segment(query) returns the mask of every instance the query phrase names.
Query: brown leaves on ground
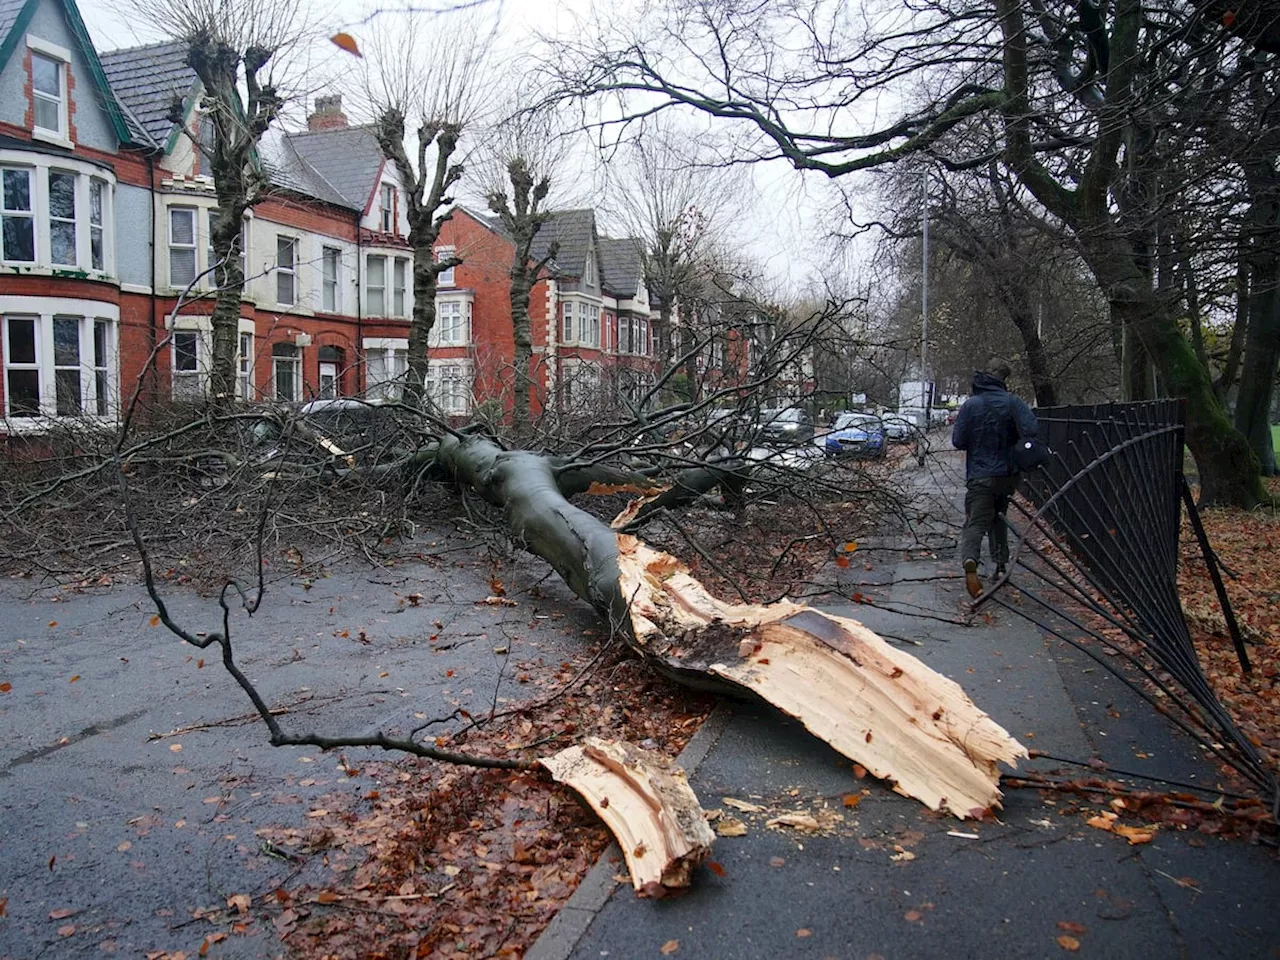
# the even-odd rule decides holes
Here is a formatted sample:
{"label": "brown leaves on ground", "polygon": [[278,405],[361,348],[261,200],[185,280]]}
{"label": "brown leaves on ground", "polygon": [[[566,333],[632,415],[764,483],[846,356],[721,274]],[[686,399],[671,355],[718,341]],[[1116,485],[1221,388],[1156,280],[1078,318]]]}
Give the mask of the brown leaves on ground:
{"label": "brown leaves on ground", "polygon": [[[414,958],[519,957],[545,928],[610,841],[608,832],[573,793],[532,772],[485,770],[408,760],[384,764],[365,764],[360,774],[375,779],[377,789],[337,792],[314,802],[326,815],[309,819],[305,827],[259,830],[260,837],[291,853],[322,853],[333,873],[321,886],[280,891],[264,905],[286,947],[300,956]],[[536,755],[551,752],[590,734],[630,739],[674,756],[698,727],[713,701],[657,678],[634,660],[607,661],[594,676],[544,708],[506,718],[444,742],[454,748],[485,755]],[[577,669],[562,663],[556,676],[572,677]],[[535,676],[535,682],[553,682],[557,677]]]}
{"label": "brown leaves on ground", "polygon": [[[1207,508],[1201,515],[1212,546],[1231,575],[1222,576],[1253,665],[1253,676],[1243,675],[1200,549],[1188,523],[1183,524],[1178,585],[1196,649],[1207,679],[1240,728],[1273,768],[1280,772],[1280,617],[1276,617],[1280,604],[1280,513]],[[1280,495],[1280,479],[1267,481],[1273,495]]]}

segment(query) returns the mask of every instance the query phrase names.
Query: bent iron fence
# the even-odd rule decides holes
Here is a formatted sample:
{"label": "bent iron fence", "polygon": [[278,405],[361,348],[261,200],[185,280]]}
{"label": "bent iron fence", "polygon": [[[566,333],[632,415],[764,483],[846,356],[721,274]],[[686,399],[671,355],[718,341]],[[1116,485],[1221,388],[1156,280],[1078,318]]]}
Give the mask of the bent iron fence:
{"label": "bent iron fence", "polygon": [[[1006,573],[974,603],[994,602],[1071,644],[1104,665],[1203,746],[1249,779],[1273,803],[1273,814],[1280,805],[1276,780],[1251,742],[1237,727],[1214,693],[1201,668],[1179,598],[1176,578],[1183,507],[1198,539],[1243,671],[1250,672],[1248,656],[1183,472],[1184,407],[1178,400],[1046,408],[1037,411],[1043,438],[1053,453],[1049,463],[1023,480],[1023,494],[1010,507],[1021,519],[1009,525],[1019,539]],[[1162,702],[1109,661],[1125,661],[1164,694]],[[1079,641],[1082,632],[1113,655],[1101,657],[1096,647]],[[1022,602],[1011,602],[1010,586],[1020,593]]]}

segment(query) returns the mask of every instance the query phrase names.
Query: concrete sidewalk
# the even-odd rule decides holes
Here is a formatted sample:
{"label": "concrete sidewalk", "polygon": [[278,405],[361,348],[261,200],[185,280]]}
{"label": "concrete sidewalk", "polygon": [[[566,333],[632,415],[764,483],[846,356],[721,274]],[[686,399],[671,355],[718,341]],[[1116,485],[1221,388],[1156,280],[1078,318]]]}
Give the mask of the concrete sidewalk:
{"label": "concrete sidewalk", "polygon": [[[689,895],[664,902],[640,900],[613,878],[626,872],[616,849],[602,861],[529,955],[529,960],[653,958],[675,940],[674,956],[699,958],[1050,957],[1064,954],[1058,936],[1075,937],[1080,956],[1247,958],[1280,956],[1280,872],[1273,852],[1234,841],[1162,830],[1150,845],[1130,847],[1123,839],[1087,826],[1068,798],[1043,798],[1037,790],[1010,789],[998,821],[976,824],[942,817],[870,780],[857,781],[848,762],[799,727],[761,706],[733,705],[721,709],[683,760],[705,808],[723,807],[724,796],[750,800],[767,812],[738,815],[749,824],[746,837],[718,839],[713,854],[724,874],[701,870]],[[925,620],[864,605],[828,608],[885,633],[929,638],[910,652],[962,684],[973,700],[1029,747],[1080,761],[1095,756],[1122,768],[1193,782],[1212,783],[1214,773],[1191,744],[1129,689],[1083,654],[1010,615],[969,627],[943,622],[961,610],[961,581],[932,579],[951,570],[943,561],[902,563],[893,568],[896,586],[875,591],[877,603],[934,612],[943,619]],[[777,813],[825,806],[846,817],[831,834],[813,836],[765,826]],[[842,797],[868,789],[856,807],[845,808]]]}

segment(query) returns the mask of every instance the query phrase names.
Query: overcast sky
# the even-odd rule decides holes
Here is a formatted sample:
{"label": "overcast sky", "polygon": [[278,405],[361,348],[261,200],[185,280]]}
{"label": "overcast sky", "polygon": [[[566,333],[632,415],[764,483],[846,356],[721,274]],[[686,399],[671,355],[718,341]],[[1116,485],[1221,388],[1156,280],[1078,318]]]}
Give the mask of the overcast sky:
{"label": "overcast sky", "polygon": [[[836,249],[825,237],[831,227],[829,189],[823,178],[805,178],[785,164],[773,163],[745,171],[736,233],[731,242],[762,264],[779,295],[798,294],[809,280],[827,272],[833,260],[842,260],[845,271],[858,270],[858,264],[849,264],[849,251]],[[582,18],[590,14],[593,0],[493,0],[490,10],[499,18],[498,42],[513,49],[535,34],[555,37],[575,34],[582,29]],[[335,70],[350,70],[350,58],[323,38],[341,30],[351,33],[358,41],[370,28],[360,22],[380,6],[370,3],[312,1],[311,11],[319,25],[316,42],[301,54],[307,61],[308,78],[332,76]],[[165,38],[146,33],[135,21],[118,12],[129,0],[79,0],[81,10],[96,45],[105,50],[151,42]],[[597,185],[596,158],[587,147],[580,153],[568,182],[578,185],[571,199],[581,205],[608,206]],[[409,21],[419,29],[430,29],[440,19],[421,14]],[[451,5],[451,0],[418,0],[413,6],[425,10]],[[286,119],[293,127],[304,121],[300,109]],[[612,13],[629,0],[612,0],[607,6]],[[459,197],[474,200],[479,191],[471,195],[460,189]]]}

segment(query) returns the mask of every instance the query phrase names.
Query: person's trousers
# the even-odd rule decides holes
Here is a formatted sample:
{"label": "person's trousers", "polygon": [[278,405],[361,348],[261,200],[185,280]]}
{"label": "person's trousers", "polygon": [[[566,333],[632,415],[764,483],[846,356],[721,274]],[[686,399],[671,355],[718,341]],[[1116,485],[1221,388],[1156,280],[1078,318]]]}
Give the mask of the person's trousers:
{"label": "person's trousers", "polygon": [[965,524],[961,535],[960,556],[962,561],[969,559],[980,560],[983,537],[990,536],[990,556],[997,566],[1007,565],[1009,555],[1005,517],[1010,498],[1016,490],[1018,477],[1014,476],[976,478],[967,480],[965,502]]}

